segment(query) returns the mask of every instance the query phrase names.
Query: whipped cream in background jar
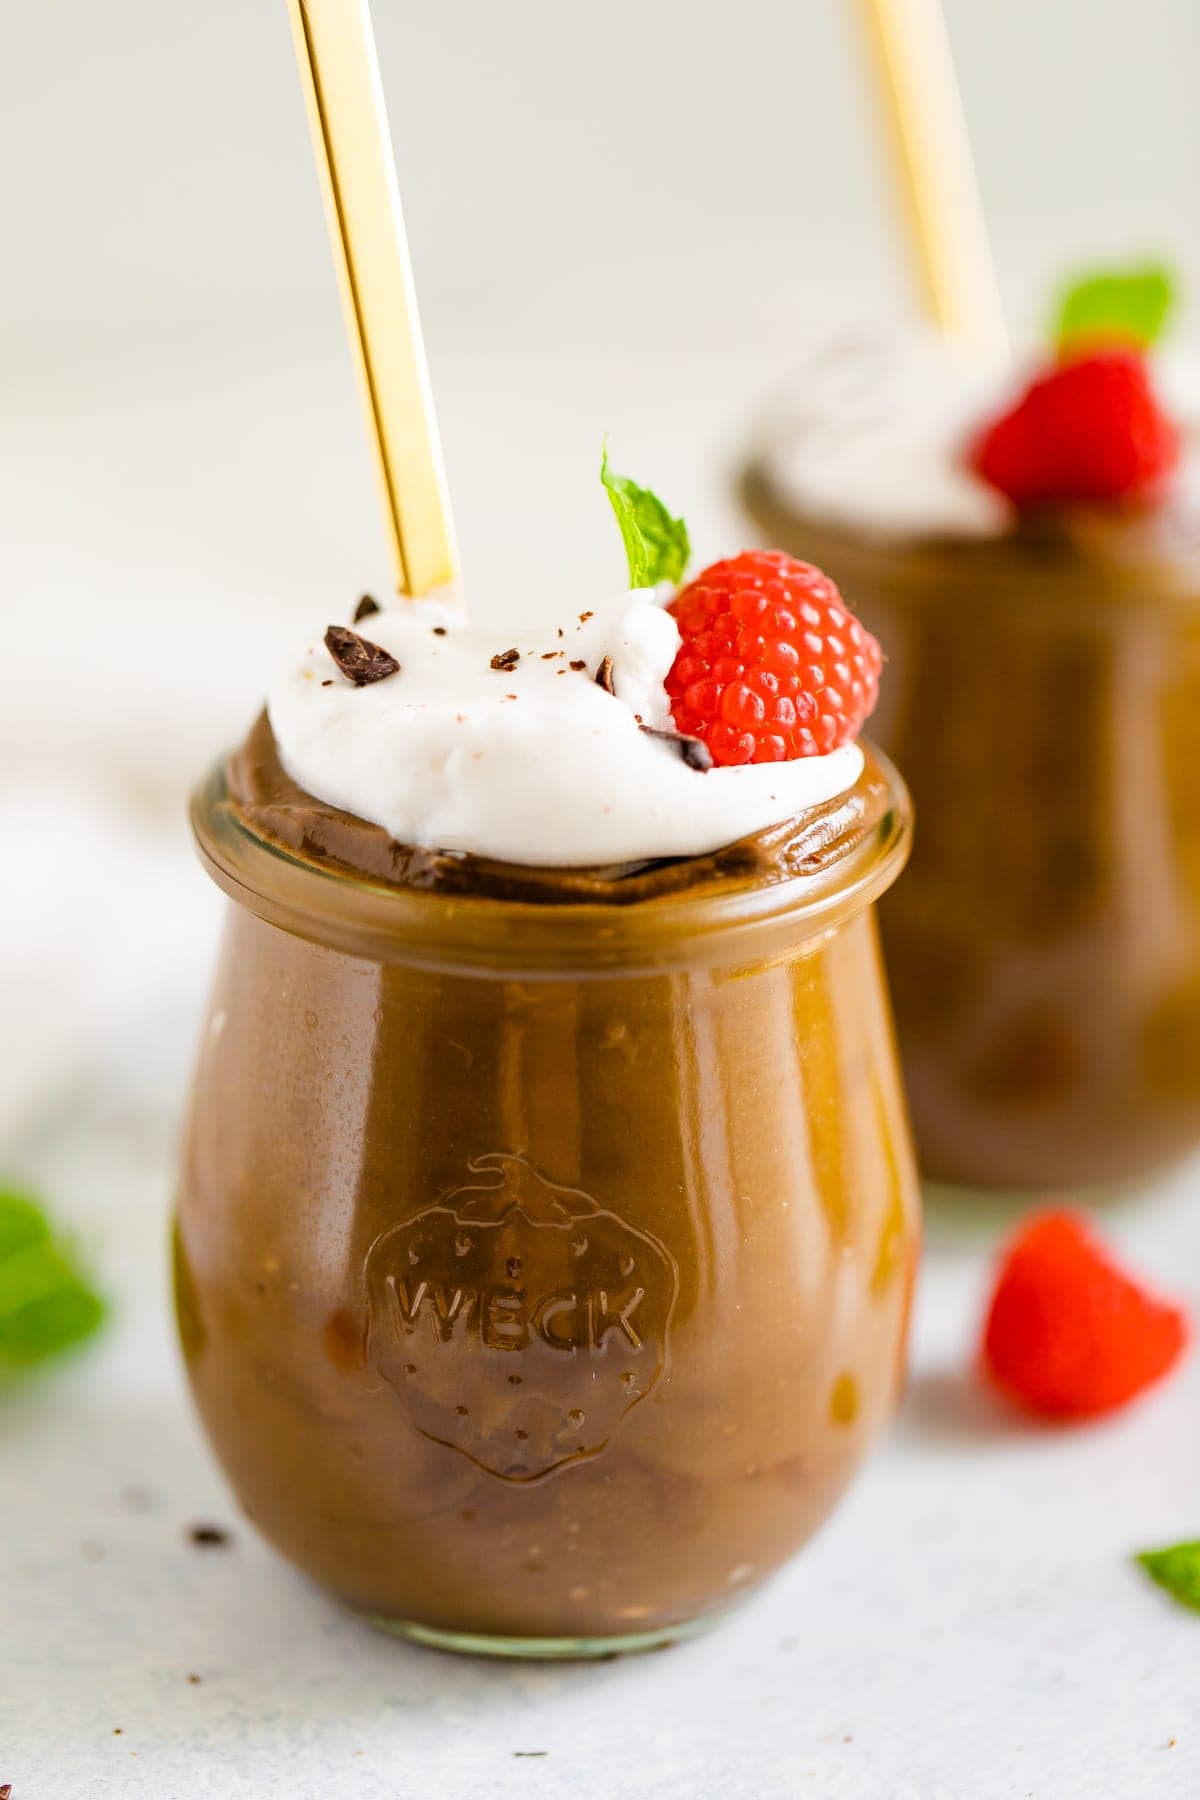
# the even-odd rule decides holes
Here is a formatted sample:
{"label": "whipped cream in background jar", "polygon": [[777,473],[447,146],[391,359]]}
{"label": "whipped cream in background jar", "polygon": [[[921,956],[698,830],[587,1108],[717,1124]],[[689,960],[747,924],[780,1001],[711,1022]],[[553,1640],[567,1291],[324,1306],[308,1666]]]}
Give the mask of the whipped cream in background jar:
{"label": "whipped cream in background jar", "polygon": [[1200,1143],[1200,697],[1200,522],[1195,365],[1180,355],[1153,355],[1150,373],[1179,439],[1179,463],[1153,492],[1123,501],[1016,506],[974,472],[971,444],[1016,398],[1024,376],[1015,366],[962,363],[933,340],[841,341],[805,363],[763,423],[742,472],[742,498],[762,535],[829,570],[881,643],[887,663],[872,734],[906,771],[920,821],[909,875],[882,907],[884,941],[920,1158],[930,1178],[962,1186],[1037,1191],[1135,1181]]}

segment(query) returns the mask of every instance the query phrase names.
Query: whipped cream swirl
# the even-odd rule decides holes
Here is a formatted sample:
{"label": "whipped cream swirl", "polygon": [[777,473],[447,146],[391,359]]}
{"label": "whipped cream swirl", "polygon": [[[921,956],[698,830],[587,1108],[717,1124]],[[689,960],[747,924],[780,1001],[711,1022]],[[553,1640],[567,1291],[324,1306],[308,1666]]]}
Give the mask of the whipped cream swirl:
{"label": "whipped cream swirl", "polygon": [[[705,854],[839,796],[855,785],[864,763],[854,743],[823,757],[701,771],[688,766],[674,745],[643,730],[672,730],[665,680],[681,640],[661,594],[646,589],[576,612],[560,626],[513,632],[471,628],[454,609],[436,601],[395,601],[354,628],[398,660],[399,672],[360,688],[342,675],[319,638],[305,645],[269,689],[268,714],[283,766],[292,779],[320,800],[380,826],[400,843],[535,866],[584,867]],[[598,685],[594,677],[605,656],[612,657],[614,694]]]}

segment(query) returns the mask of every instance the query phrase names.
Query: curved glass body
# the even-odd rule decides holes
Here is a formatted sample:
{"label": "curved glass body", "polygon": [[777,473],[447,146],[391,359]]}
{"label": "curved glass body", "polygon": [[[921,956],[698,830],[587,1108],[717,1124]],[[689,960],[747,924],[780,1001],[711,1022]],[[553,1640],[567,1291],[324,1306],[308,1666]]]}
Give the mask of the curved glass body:
{"label": "curved glass body", "polygon": [[884,945],[920,1159],[930,1177],[962,1185],[1041,1189],[1139,1178],[1200,1142],[1200,521],[1167,507],[1143,514],[1071,512],[990,541],[901,543],[854,540],[783,510],[760,474],[746,481],[748,505],[769,536],[820,562],[843,586],[890,659],[873,730],[910,779],[919,823],[910,871],[881,909]]}
{"label": "curved glass body", "polygon": [[179,1203],[176,1293],[191,1386],[210,1437],[247,1514],[284,1554],[344,1601],[411,1635],[450,1646],[534,1655],[599,1653],[660,1642],[724,1608],[790,1557],[826,1514],[890,1411],[899,1378],[917,1237],[915,1181],[870,904],[903,863],[909,831],[903,789],[875,830],[829,870],[777,885],[615,907],[452,899],[332,875],[270,846],[238,824],[218,775],[196,799],[193,822],[208,869],[233,899],[195,1084]]}

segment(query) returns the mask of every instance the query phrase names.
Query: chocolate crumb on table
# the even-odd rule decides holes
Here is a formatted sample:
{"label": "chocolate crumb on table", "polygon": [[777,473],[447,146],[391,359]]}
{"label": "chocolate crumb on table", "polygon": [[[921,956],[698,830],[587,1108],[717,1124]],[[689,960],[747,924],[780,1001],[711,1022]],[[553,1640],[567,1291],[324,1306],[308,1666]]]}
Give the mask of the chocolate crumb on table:
{"label": "chocolate crumb on table", "polygon": [[614,674],[614,665],[612,655],[604,655],[594,677],[594,682],[610,695],[615,695]]}
{"label": "chocolate crumb on table", "polygon": [[570,660],[569,667],[572,671],[583,671],[586,667],[586,662],[580,659]]}
{"label": "chocolate crumb on table", "polygon": [[381,611],[380,603],[369,594],[364,594],[357,603],[352,619],[352,623],[356,624],[368,617]]}
{"label": "chocolate crumb on table", "polygon": [[520,651],[514,646],[508,649],[498,653],[490,659],[490,668],[495,671],[510,673],[514,671],[520,661]]}
{"label": "chocolate crumb on table", "polygon": [[202,1523],[191,1526],[188,1533],[190,1542],[195,1546],[207,1548],[212,1547],[226,1547],[231,1541],[231,1533],[224,1528],[213,1524]]}
{"label": "chocolate crumb on table", "polygon": [[443,626],[434,626],[432,629],[432,634],[440,637],[447,635],[447,628]]}
{"label": "chocolate crumb on table", "polygon": [[11,1800],[12,1790],[12,1784],[6,1783],[0,1786],[0,1800]]}

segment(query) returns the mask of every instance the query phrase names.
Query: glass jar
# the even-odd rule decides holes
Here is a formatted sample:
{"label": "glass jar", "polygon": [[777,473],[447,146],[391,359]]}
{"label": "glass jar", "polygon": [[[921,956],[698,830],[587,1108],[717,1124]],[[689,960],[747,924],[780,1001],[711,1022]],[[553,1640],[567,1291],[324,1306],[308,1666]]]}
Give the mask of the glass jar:
{"label": "glass jar", "polygon": [[832,860],[814,852],[800,876],[617,905],[456,898],[375,884],[305,862],[250,832],[230,804],[219,772],[196,797],[192,820],[207,869],[232,899],[187,1131],[177,1236],[177,1305],[189,1376],[204,1423],[244,1510],[276,1548],[344,1602],[405,1635],[447,1647],[514,1655],[589,1655],[662,1644],[718,1613],[770,1575],[817,1528],[890,1412],[900,1376],[918,1229],[915,1177],[877,948],[872,902],[899,872],[909,844],[908,798],[886,767],[887,807]]}
{"label": "glass jar", "polygon": [[1139,512],[1077,510],[1030,521],[1000,538],[965,541],[874,541],[801,518],[781,504],[761,469],[746,480],[748,506],[771,539],[817,561],[833,575],[883,646],[889,665],[872,729],[909,778],[920,823],[910,871],[881,909],[884,946],[920,1160],[930,1178],[964,1186],[1033,1189],[1084,1187],[1145,1176],[1200,1143],[1200,598],[1200,519],[1182,503]]}

